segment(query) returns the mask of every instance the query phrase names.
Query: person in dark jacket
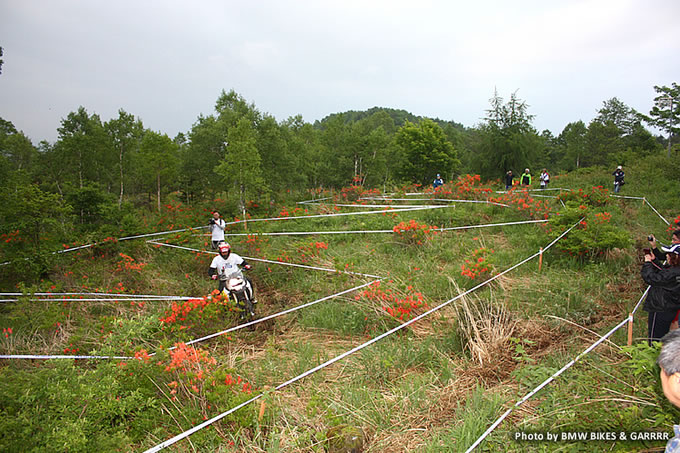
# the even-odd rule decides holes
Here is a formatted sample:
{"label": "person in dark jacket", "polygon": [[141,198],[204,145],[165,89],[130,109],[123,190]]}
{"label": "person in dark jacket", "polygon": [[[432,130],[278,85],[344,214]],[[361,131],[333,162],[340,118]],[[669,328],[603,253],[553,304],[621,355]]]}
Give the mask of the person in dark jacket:
{"label": "person in dark jacket", "polygon": [[617,193],[620,191],[620,187],[625,184],[624,180],[625,174],[623,170],[622,171],[622,166],[618,166],[617,168],[612,174],[614,177],[614,192]]}
{"label": "person in dark jacket", "polygon": [[505,179],[505,187],[506,191],[511,189],[513,185],[513,174],[511,170],[509,170],[506,172]]}
{"label": "person in dark jacket", "polygon": [[642,308],[648,312],[648,341],[651,346],[653,341],[659,341],[670,330],[670,326],[680,308],[680,244],[676,244],[668,249],[666,254],[667,264],[663,264],[651,253],[645,254],[644,262],[641,271],[641,275],[644,281],[651,286]]}
{"label": "person in dark jacket", "polygon": [[653,234],[649,236],[649,241],[652,251],[654,255],[658,260],[662,261],[666,260],[666,255],[669,249],[675,245],[680,243],[680,229],[676,229],[678,230],[673,231],[671,238],[671,245],[667,247],[662,245],[660,250],[655,237]]}

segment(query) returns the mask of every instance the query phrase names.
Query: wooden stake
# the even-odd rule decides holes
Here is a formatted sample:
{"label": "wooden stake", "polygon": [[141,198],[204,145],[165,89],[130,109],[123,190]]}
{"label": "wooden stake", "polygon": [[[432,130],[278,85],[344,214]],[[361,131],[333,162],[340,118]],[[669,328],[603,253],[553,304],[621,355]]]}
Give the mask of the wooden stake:
{"label": "wooden stake", "polygon": [[264,413],[266,405],[265,401],[262,401],[260,407],[258,418],[258,421],[261,422],[264,415]]}
{"label": "wooden stake", "polygon": [[540,272],[542,268],[543,258],[543,248],[541,247],[539,251],[539,272]]}
{"label": "wooden stake", "polygon": [[627,344],[628,346],[632,346],[633,334],[633,315],[631,312],[630,317],[630,321],[628,327],[628,337]]}

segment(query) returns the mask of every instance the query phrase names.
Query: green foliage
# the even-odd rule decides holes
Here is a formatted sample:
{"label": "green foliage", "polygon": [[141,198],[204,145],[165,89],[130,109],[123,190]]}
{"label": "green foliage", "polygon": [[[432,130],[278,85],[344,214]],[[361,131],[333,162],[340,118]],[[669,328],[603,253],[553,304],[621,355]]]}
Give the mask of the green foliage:
{"label": "green foliage", "polygon": [[[562,231],[578,222],[577,227],[555,245],[558,249],[567,254],[581,259],[592,260],[604,258],[609,251],[629,247],[632,243],[630,235],[627,231],[616,227],[611,221],[612,215],[601,208],[593,209],[576,201],[568,201],[565,208],[558,215],[550,219],[548,231]],[[595,196],[595,203],[599,203]]]}
{"label": "green foliage", "polygon": [[452,145],[445,136],[440,126],[430,120],[424,120],[417,124],[408,122],[398,130],[394,140],[404,154],[404,163],[400,173],[405,180],[425,184],[434,179],[437,173],[451,176],[458,170],[460,163],[457,158],[457,154]]}

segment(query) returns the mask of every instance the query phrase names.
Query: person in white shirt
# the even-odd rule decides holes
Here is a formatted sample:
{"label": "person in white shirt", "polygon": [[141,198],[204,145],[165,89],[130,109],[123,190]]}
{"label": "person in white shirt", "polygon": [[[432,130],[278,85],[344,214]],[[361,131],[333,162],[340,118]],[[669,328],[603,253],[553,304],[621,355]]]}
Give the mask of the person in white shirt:
{"label": "person in white shirt", "polygon": [[[214,280],[219,280],[218,290],[221,292],[226,289],[226,285],[229,275],[239,271],[239,266],[242,266],[246,270],[250,270],[252,267],[240,256],[231,252],[230,244],[223,242],[218,245],[219,253],[212,261],[209,270],[210,277]],[[250,284],[251,288],[255,288],[247,277],[243,276]],[[252,303],[257,303],[254,299]]]}
{"label": "person in white shirt", "polygon": [[211,231],[212,247],[213,251],[217,249],[219,243],[225,241],[224,233],[226,226],[226,222],[220,218],[220,215],[218,211],[215,211],[209,223],[209,227]]}
{"label": "person in white shirt", "polygon": [[540,187],[541,189],[545,189],[549,183],[550,179],[550,178],[549,174],[545,168],[544,168],[541,174],[540,175]]}

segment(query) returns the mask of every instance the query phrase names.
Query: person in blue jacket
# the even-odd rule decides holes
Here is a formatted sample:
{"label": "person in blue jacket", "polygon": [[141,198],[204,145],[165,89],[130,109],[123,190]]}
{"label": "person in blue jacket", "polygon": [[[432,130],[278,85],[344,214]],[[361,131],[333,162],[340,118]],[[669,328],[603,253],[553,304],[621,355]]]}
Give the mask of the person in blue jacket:
{"label": "person in blue jacket", "polygon": [[443,179],[442,179],[440,174],[437,174],[435,179],[433,182],[433,188],[435,189],[438,187],[442,186],[444,183]]}

